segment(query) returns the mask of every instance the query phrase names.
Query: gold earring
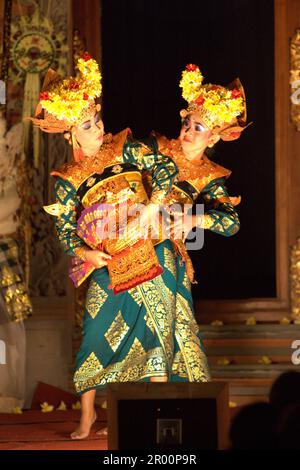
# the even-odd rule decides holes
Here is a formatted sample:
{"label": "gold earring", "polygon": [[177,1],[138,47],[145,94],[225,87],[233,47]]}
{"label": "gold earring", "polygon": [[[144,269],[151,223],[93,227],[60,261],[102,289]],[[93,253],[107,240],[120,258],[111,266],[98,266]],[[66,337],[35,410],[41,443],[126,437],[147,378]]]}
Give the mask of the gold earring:
{"label": "gold earring", "polygon": [[75,150],[80,148],[80,146],[76,138],[75,134],[76,133],[72,131],[71,133],[72,139],[71,145],[73,145],[73,149]]}

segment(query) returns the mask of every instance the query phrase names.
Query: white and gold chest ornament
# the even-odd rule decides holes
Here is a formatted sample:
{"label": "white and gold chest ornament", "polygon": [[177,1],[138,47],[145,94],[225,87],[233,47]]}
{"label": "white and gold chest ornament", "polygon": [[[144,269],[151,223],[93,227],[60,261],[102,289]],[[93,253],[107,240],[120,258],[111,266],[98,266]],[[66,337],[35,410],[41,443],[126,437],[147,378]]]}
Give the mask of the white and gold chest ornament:
{"label": "white and gold chest ornament", "polygon": [[91,187],[95,184],[96,180],[96,178],[94,177],[90,177],[87,181],[86,185],[87,187]]}

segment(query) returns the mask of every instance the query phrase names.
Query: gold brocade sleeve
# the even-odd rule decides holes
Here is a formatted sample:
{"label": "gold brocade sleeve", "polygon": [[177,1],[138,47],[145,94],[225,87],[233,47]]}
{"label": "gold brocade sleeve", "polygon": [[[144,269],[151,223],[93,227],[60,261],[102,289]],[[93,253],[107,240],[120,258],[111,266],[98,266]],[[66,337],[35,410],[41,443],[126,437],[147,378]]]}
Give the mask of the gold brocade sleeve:
{"label": "gold brocade sleeve", "polygon": [[229,196],[225,184],[224,178],[220,178],[213,181],[205,187],[201,194],[203,200],[205,205],[204,220],[204,228],[227,237],[231,236],[238,232],[240,225],[239,217],[232,203],[232,200]]}
{"label": "gold brocade sleeve", "polygon": [[163,203],[164,199],[171,189],[174,179],[178,173],[178,169],[176,165],[170,157],[163,155],[158,151],[156,139],[152,137],[141,140],[135,140],[129,135],[123,149],[123,157],[124,161],[137,165],[140,170],[146,170],[152,175],[152,193],[150,202],[157,203]]}
{"label": "gold brocade sleeve", "polygon": [[76,235],[77,223],[77,209],[79,205],[79,201],[74,188],[68,181],[58,178],[55,185],[55,192],[57,204],[65,209],[58,212],[55,225],[59,239],[66,253],[72,256],[76,256],[76,250],[81,247],[86,246],[84,242]]}

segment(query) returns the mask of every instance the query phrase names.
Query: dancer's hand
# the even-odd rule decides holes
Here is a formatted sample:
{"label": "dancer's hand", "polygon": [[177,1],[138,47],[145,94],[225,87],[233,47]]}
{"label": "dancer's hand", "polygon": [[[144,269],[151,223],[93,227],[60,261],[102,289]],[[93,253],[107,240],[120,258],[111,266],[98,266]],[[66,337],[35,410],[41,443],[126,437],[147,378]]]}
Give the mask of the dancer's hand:
{"label": "dancer's hand", "polygon": [[107,266],[107,260],[110,260],[112,257],[108,254],[102,251],[98,250],[91,250],[87,249],[84,254],[84,257],[86,261],[90,263],[96,268],[100,268],[106,266]]}
{"label": "dancer's hand", "polygon": [[177,240],[181,240],[185,241],[190,231],[194,228],[201,225],[201,217],[197,217],[196,215],[183,213],[179,212],[173,215],[174,217],[173,221],[171,225],[170,234],[173,239]]}
{"label": "dancer's hand", "polygon": [[127,241],[131,241],[138,240],[142,238],[147,239],[150,233],[149,230],[158,224],[158,217],[157,217],[159,210],[159,205],[150,203],[146,206],[144,206],[139,215],[128,223],[125,232],[126,237]]}

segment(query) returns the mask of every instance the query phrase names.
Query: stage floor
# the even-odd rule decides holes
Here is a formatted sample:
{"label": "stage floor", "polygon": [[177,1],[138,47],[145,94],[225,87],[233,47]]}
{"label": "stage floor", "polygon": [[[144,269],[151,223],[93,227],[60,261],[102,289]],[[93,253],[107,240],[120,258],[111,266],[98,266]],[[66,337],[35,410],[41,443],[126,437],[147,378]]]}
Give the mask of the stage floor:
{"label": "stage floor", "polygon": [[45,413],[35,410],[24,411],[21,415],[0,413],[0,450],[107,450],[107,438],[104,439],[99,437],[95,432],[106,426],[105,416],[99,408],[100,416],[97,409],[98,419],[94,425],[88,438],[81,441],[75,441],[69,438],[71,432],[75,429],[80,418],[80,411],[54,411],[50,413]]}
{"label": "stage floor", "polygon": [[[20,415],[0,413],[0,450],[107,450],[107,438],[101,438],[95,433],[106,426],[106,413],[100,408],[97,409],[98,418],[91,431],[90,436],[86,439],[79,441],[75,441],[69,438],[71,432],[75,429],[80,418],[80,411],[54,411],[50,413],[43,413],[37,410],[33,410],[25,411]],[[230,409],[232,418],[239,411],[240,407]]]}

